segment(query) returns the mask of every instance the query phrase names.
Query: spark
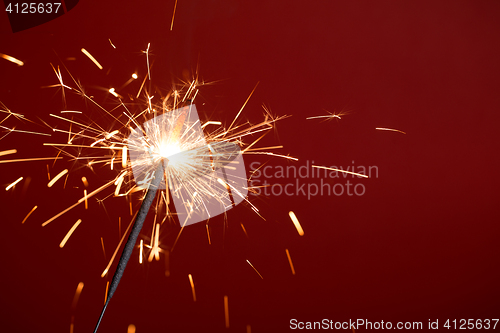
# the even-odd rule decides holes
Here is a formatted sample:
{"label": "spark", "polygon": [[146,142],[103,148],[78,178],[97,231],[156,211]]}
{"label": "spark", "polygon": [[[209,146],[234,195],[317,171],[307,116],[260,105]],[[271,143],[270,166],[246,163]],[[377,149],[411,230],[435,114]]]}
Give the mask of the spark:
{"label": "spark", "polygon": [[396,129],[384,128],[376,128],[376,130],[380,130],[391,131],[398,132],[404,134],[405,134],[407,133]]}
{"label": "spark", "polygon": [[37,206],[34,206],[31,210],[22,221],[22,223],[23,225],[28,218],[37,208]]}
{"label": "spark", "polygon": [[85,209],[88,209],[88,204],[87,195],[87,191],[88,190],[84,189],[84,195]]}
{"label": "spark", "polygon": [[108,280],[106,286],[105,291],[104,304],[106,303],[108,294],[109,284],[110,283]]}
{"label": "spark", "polygon": [[263,278],[262,276],[257,269],[251,264],[249,260],[246,260],[247,262],[255,271],[260,277],[262,280]]}
{"label": "spark", "polygon": [[9,131],[10,132],[14,132],[30,134],[46,136],[51,136],[50,134],[37,132],[30,131],[18,130],[14,128],[9,128],[4,126],[0,126],[0,128],[2,128]]}
{"label": "spark", "polygon": [[136,329],[135,325],[131,324],[128,326],[127,333],[136,333]]}
{"label": "spark", "polygon": [[174,22],[175,12],[176,12],[177,0],[176,0],[174,6],[173,13],[172,17],[170,30],[172,31]]}
{"label": "spark", "polygon": [[71,229],[69,231],[61,242],[59,246],[61,248],[63,248],[66,243],[75,230],[79,225],[82,221],[81,219],[78,219]]}
{"label": "spark", "polygon": [[104,68],[100,65],[100,64],[86,49],[82,48],[81,51],[83,53],[101,70]]}
{"label": "spark", "polygon": [[192,275],[190,274],[188,274],[188,276],[190,283],[191,289],[192,291],[193,301],[196,302],[196,296],[194,284]]}
{"label": "spark", "polygon": [[297,230],[300,236],[303,236],[304,234],[304,232],[294,212],[293,211],[289,211],[289,215]]}
{"label": "spark", "polygon": [[116,48],[115,46],[110,39],[108,39],[111,45],[115,50]]}
{"label": "spark", "polygon": [[229,328],[229,318],[228,301],[228,297],[226,294],[224,297],[224,302],[225,320],[225,327],[228,328]]}
{"label": "spark", "polygon": [[223,124],[219,121],[208,121],[204,123],[201,127],[202,128],[206,127],[208,125],[219,125]]}
{"label": "spark", "polygon": [[0,156],[3,156],[11,154],[17,153],[17,150],[15,149],[11,149],[9,150],[1,151],[0,154]]}
{"label": "spark", "polygon": [[120,247],[124,240],[126,235],[132,226],[135,219],[135,214],[128,226],[120,241],[111,258],[108,264],[105,269],[101,275],[101,277],[103,277],[108,273],[109,269],[113,262],[117,254]]}
{"label": "spark", "polygon": [[14,63],[18,65],[19,66],[23,66],[24,64],[24,62],[13,57],[2,53],[0,53],[0,58],[2,58],[9,61]]}
{"label": "spark", "polygon": [[115,181],[113,180],[95,190],[86,196],[83,197],[76,202],[76,203],[62,211],[43,223],[42,226],[45,226],[67,212],[86,200],[86,199],[91,197],[97,193],[101,191],[112,184]]}
{"label": "spark", "polygon": [[40,158],[30,158],[22,159],[4,160],[0,160],[0,164],[5,163],[21,162],[34,161],[49,160],[53,160],[62,159],[62,157],[42,157]]}
{"label": "spark", "polygon": [[[81,281],[78,285],[76,290],[74,296],[72,304],[72,311],[74,311],[78,302],[81,292],[84,286],[84,283],[82,282]],[[72,315],[71,318],[70,329],[70,333],[73,333],[74,329],[74,315]]]}
{"label": "spark", "polygon": [[89,184],[86,177],[82,177],[81,180],[84,186],[87,187],[89,186]]}
{"label": "spark", "polygon": [[150,73],[149,57],[149,53],[150,43],[148,43],[147,50],[142,52],[146,54],[146,60],[148,71],[148,79],[151,80]]}
{"label": "spark", "polygon": [[253,94],[259,83],[258,81],[256,85],[254,88],[243,105],[238,113],[229,127],[228,132],[232,127],[243,110],[249,100]]}
{"label": "spark", "polygon": [[248,235],[246,230],[243,224],[241,223],[240,222],[241,228],[242,226],[243,231],[245,234],[248,239]]}
{"label": "spark", "polygon": [[148,260],[150,262],[153,260],[153,256],[157,261],[160,259],[159,252],[160,251],[159,244],[159,235],[160,225],[158,222],[156,225],[156,231],[154,235],[154,242]]}
{"label": "spark", "polygon": [[355,175],[359,177],[369,178],[368,175],[366,175],[349,171],[344,170],[340,169],[332,168],[321,166],[312,165],[312,167],[329,170],[336,171],[349,174]]}
{"label": "spark", "polygon": [[133,73],[131,77],[134,79],[137,79],[138,77],[139,76],[135,73]]}
{"label": "spark", "polygon": [[55,183],[56,182],[67,173],[68,173],[68,169],[65,169],[55,176],[47,185],[49,188],[53,186]]}
{"label": "spark", "polygon": [[288,260],[292,273],[292,275],[295,275],[295,271],[291,258],[290,254],[288,249],[284,249],[286,250],[286,253]]}
{"label": "spark", "polygon": [[125,168],[127,167],[127,146],[123,146],[122,151],[122,167]]}
{"label": "spark", "polygon": [[101,237],[101,244],[103,252],[104,259],[106,260],[106,256],[104,244],[103,239],[103,237]]}
{"label": "spark", "polygon": [[79,284],[77,286],[74,296],[72,304],[72,309],[74,310],[76,307],[81,293],[84,286],[84,284],[83,282],[79,282]]}
{"label": "spark", "polygon": [[7,191],[12,188],[23,179],[23,177],[19,177],[18,179],[6,187],[5,190]]}
{"label": "spark", "polygon": [[113,96],[118,97],[120,96],[115,92],[115,88],[111,88],[108,90]]}
{"label": "spark", "polygon": [[209,228],[208,222],[206,225],[206,228],[208,240],[209,245],[211,245],[210,233]]}
{"label": "spark", "polygon": [[144,263],[143,262],[143,241],[141,238],[140,245],[139,261],[140,264]]}

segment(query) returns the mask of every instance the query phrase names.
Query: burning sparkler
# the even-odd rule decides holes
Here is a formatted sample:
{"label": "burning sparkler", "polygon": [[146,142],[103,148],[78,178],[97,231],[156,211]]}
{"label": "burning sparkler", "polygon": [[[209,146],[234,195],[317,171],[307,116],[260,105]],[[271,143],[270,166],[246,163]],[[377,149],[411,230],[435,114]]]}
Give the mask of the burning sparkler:
{"label": "burning sparkler", "polygon": [[[181,228],[177,240],[185,226],[207,220],[232,208],[244,200],[259,217],[259,211],[246,197],[249,189],[242,154],[263,154],[293,160],[298,158],[270,152],[283,146],[259,148],[254,147],[274,126],[275,122],[284,117],[272,117],[265,107],[264,120],[256,124],[238,124],[238,119],[256,88],[254,88],[227,129],[219,120],[200,121],[194,102],[203,83],[196,77],[180,87],[176,87],[158,102],[145,84],[146,80],[151,80],[149,61],[149,43],[146,53],[148,69],[136,94],[126,94],[115,88],[105,89],[112,99],[117,101],[117,106],[110,111],[98,104],[92,96],[87,95],[81,85],[73,77],[73,84],[64,81],[60,68],[53,67],[59,83],[51,87],[60,87],[64,98],[65,89],[78,95],[95,106],[114,122],[112,126],[102,125],[79,110],[65,110],[49,116],[68,126],[50,126],[52,132],[65,135],[64,142],[54,140],[43,144],[58,149],[57,157],[4,160],[0,163],[28,160],[55,159],[68,159],[82,162],[91,169],[99,165],[108,167],[116,173],[113,179],[92,188],[85,177],[80,178],[85,187],[83,196],[73,204],[45,221],[42,226],[47,225],[82,203],[87,208],[89,199],[107,191],[109,196],[126,198],[130,206],[132,220],[120,241],[101,276],[106,276],[123,242],[125,244],[114,275],[106,290],[105,302],[94,332],[96,332],[111,299],[117,288],[126,266],[138,241],[143,226],[151,206],[155,205],[155,221],[152,228],[150,245],[141,238],[139,248],[139,263],[145,258],[158,260],[162,252],[169,256],[162,248],[159,240],[160,226],[168,219],[175,218],[168,206],[174,205],[176,210],[175,216]],[[139,210],[133,215],[132,194],[142,191],[142,202]],[[51,187],[63,177],[69,177],[71,172],[65,169],[50,178],[47,186]],[[142,100],[143,109],[133,111],[122,97],[128,95],[133,102]],[[83,220],[79,218],[60,243],[62,248]],[[290,217],[300,236],[305,234],[294,212],[290,212]],[[104,68],[86,49],[80,49],[100,70]],[[228,297],[224,295],[224,303],[226,327],[229,327]],[[341,114],[331,114],[309,118],[340,118]],[[24,117],[5,108],[1,111],[17,118]],[[122,87],[139,78],[138,73],[133,73],[130,78]],[[295,271],[289,252],[285,251],[293,275]],[[0,156],[17,153],[15,149],[0,151]],[[193,278],[189,275],[194,302],[196,299]],[[24,218],[23,224],[37,208],[36,205]],[[259,137],[248,143],[244,142],[257,133]],[[6,188],[10,189],[23,179],[21,177]],[[247,260],[255,272],[263,279],[258,270]],[[207,223],[207,237],[210,244],[210,231]],[[241,227],[248,238],[246,230],[241,222]],[[6,128],[10,131],[21,132],[12,128]],[[319,166],[313,166],[318,168],[333,169]],[[101,237],[101,243],[104,251],[104,243]]]}

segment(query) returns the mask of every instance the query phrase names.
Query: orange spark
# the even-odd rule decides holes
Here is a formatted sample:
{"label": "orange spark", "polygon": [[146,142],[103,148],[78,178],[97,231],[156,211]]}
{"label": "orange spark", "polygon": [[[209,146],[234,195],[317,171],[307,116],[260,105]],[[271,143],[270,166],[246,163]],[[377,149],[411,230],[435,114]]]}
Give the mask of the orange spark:
{"label": "orange spark", "polygon": [[369,178],[368,175],[366,175],[358,173],[347,171],[345,170],[332,168],[321,166],[312,165],[312,167],[329,170],[336,171],[349,174],[355,175],[360,177]]}
{"label": "orange spark", "polygon": [[131,221],[119,243],[108,264],[105,269],[101,275],[101,277],[104,277],[106,275],[116,256],[120,247],[124,240],[135,219],[135,214]]}
{"label": "orange spark", "polygon": [[63,248],[66,243],[72,234],[82,221],[81,219],[78,219],[76,222],[66,235],[60,244],[60,248]]}
{"label": "orange spark", "polygon": [[204,123],[201,127],[202,128],[206,127],[206,126],[211,124],[214,125],[219,125],[223,124],[219,121],[208,121]]}
{"label": "orange spark", "polygon": [[85,201],[84,199],[85,203],[85,209],[88,209],[87,193],[87,192],[86,188],[85,190],[84,188],[84,195]]}
{"label": "orange spark", "polygon": [[19,66],[23,66],[24,64],[24,62],[13,57],[2,53],[0,53],[0,58],[2,58],[9,61],[14,63],[18,65]]}
{"label": "orange spark", "polygon": [[87,187],[88,187],[89,184],[86,178],[87,177],[82,177],[81,179],[84,186]]}
{"label": "orange spark", "polygon": [[193,279],[191,274],[188,274],[189,282],[190,280],[191,289],[192,291],[193,301],[196,302],[196,296],[194,284]]}
{"label": "orange spark", "polygon": [[160,224],[158,223],[157,222],[154,237],[154,242],[148,260],[150,262],[153,260],[153,256],[157,261],[160,259],[159,252],[160,248],[159,247],[159,234]]}
{"label": "orange spark", "polygon": [[68,174],[68,169],[66,169],[62,171],[51,180],[47,185],[49,188],[53,186],[55,182],[65,175],[67,172]]}
{"label": "orange spark", "polygon": [[247,238],[248,238],[248,235],[246,230],[243,224],[241,222],[240,224],[241,226]]}
{"label": "orange spark", "polygon": [[122,167],[125,168],[127,167],[127,146],[124,145],[122,149]]}
{"label": "orange spark", "polygon": [[4,156],[5,155],[17,153],[17,150],[15,149],[11,149],[9,150],[1,151],[0,154],[0,156]]}
{"label": "orange spark", "polygon": [[289,253],[289,250],[288,249],[284,249],[286,250],[286,253],[289,263],[292,273],[292,275],[295,275],[295,272],[294,267],[292,262],[291,257]]}
{"label": "orange spark", "polygon": [[207,234],[209,245],[211,244],[210,234],[209,230],[209,226],[207,222],[206,226]]}
{"label": "orange spark", "polygon": [[229,127],[227,131],[228,132],[232,127],[235,122],[243,110],[249,100],[253,94],[259,83],[258,81],[256,85],[254,88],[243,105],[238,113]]}
{"label": "orange spark", "polygon": [[139,76],[135,73],[133,73],[132,76],[133,79],[137,79],[138,77]]}
{"label": "orange spark", "polygon": [[115,46],[110,39],[108,39],[111,45],[115,50],[116,48]]}
{"label": "orange spark", "polygon": [[257,269],[248,261],[250,260],[246,260],[247,262],[255,271],[261,278],[262,280],[263,278],[262,276]]}
{"label": "orange spark", "polygon": [[30,158],[22,159],[4,160],[0,161],[0,164],[5,163],[19,162],[32,161],[50,160],[62,159],[62,157],[49,157],[45,158]]}
{"label": "orange spark", "polygon": [[80,282],[77,287],[75,292],[72,304],[72,308],[73,310],[75,309],[78,302],[78,300],[82,291],[83,287],[84,287],[84,283],[82,282]]}
{"label": "orange spark", "polygon": [[105,292],[104,304],[106,303],[108,294],[109,285],[109,281],[107,281]]}
{"label": "orange spark", "polygon": [[170,30],[172,31],[174,22],[175,12],[176,12],[177,0],[176,0],[174,6],[173,14],[172,17]]}
{"label": "orange spark", "polygon": [[6,187],[5,190],[7,191],[13,187],[23,179],[23,177],[18,178],[16,181],[15,181]]}
{"label": "orange spark", "polygon": [[27,214],[25,218],[23,219],[22,224],[26,223],[25,222],[28,218],[37,208],[37,206],[34,206],[31,211]]}
{"label": "orange spark", "polygon": [[111,88],[107,91],[109,91],[109,94],[110,92],[113,96],[118,97],[118,95],[115,91],[115,88]]}
{"label": "orange spark", "polygon": [[229,328],[229,319],[228,302],[228,296],[225,295],[224,297],[224,301],[225,319],[225,327],[228,328]]}
{"label": "orange spark", "polygon": [[376,128],[376,130],[380,130],[391,131],[398,132],[403,134],[407,134],[404,132],[396,129],[384,128]]}
{"label": "orange spark", "polygon": [[303,236],[304,234],[304,232],[294,212],[290,210],[289,215],[297,230],[300,236]]}
{"label": "orange spark", "polygon": [[104,258],[106,261],[106,256],[105,249],[103,241],[103,237],[101,237],[101,242]]}
{"label": "orange spark", "polygon": [[140,264],[144,263],[143,262],[143,241],[141,238],[140,245],[139,261]]}
{"label": "orange spark", "polygon": [[103,68],[99,63],[88,51],[83,48],[81,49],[82,53],[83,53],[100,69],[102,70]]}

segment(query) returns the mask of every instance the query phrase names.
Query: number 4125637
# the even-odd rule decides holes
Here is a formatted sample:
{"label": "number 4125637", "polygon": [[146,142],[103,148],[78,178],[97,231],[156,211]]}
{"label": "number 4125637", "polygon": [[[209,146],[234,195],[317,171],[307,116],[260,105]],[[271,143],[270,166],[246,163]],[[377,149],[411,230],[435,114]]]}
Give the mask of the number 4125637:
{"label": "number 4125637", "polygon": [[45,13],[49,14],[53,13],[57,13],[60,8],[61,3],[52,3],[8,3],[6,10],[8,13],[23,14],[34,14],[36,13],[41,14]]}
{"label": "number 4125637", "polygon": [[458,320],[456,319],[452,320],[448,319],[443,326],[448,329],[495,329],[499,319],[483,319],[485,320],[477,319],[478,320],[470,319],[462,319]]}

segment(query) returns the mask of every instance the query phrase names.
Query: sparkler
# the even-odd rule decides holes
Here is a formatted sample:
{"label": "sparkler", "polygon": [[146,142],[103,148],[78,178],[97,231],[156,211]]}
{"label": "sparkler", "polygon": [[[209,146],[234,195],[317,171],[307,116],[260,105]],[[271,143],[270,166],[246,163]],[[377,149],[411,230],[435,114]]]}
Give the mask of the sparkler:
{"label": "sparkler", "polygon": [[[85,187],[84,194],[77,202],[45,221],[41,226],[45,226],[80,204],[88,205],[88,200],[100,193],[113,187],[110,196],[127,198],[133,218],[101,276],[106,276],[124,241],[124,247],[111,282],[107,285],[104,304],[94,331],[97,331],[112,297],[116,291],[125,269],[130,259],[151,206],[156,202],[155,216],[150,245],[141,238],[139,248],[139,261],[159,259],[161,252],[165,253],[166,267],[165,275],[169,276],[168,259],[169,251],[162,249],[159,241],[160,225],[173,216],[168,207],[171,203],[175,204],[181,229],[176,240],[186,225],[207,220],[245,200],[260,217],[259,211],[246,197],[248,188],[245,170],[239,173],[244,164],[241,155],[248,154],[273,156],[297,161],[296,157],[270,152],[283,146],[255,148],[256,144],[274,127],[274,123],[285,117],[273,117],[265,107],[264,120],[256,124],[238,124],[239,118],[257,86],[251,92],[226,130],[221,121],[209,119],[202,123],[197,117],[194,102],[202,84],[197,77],[180,88],[175,88],[157,103],[145,84],[146,80],[151,80],[149,61],[150,43],[145,52],[148,67],[137,94],[127,94],[119,91],[139,77],[137,73],[118,89],[112,88],[102,89],[119,102],[117,106],[110,111],[98,104],[94,97],[87,95],[80,84],[74,79],[75,87],[65,81],[59,68],[54,68],[59,84],[51,86],[61,88],[64,97],[65,89],[77,94],[103,112],[119,128],[110,128],[100,125],[93,119],[84,119],[86,111],[72,110],[61,110],[60,115],[50,114],[58,121],[68,124],[67,129],[49,126],[53,132],[68,135],[64,142],[47,142],[43,144],[59,150],[56,157],[1,160],[0,163],[49,159],[53,161],[64,158],[83,162],[91,169],[99,165],[106,166],[118,173],[114,178],[92,189],[85,177],[80,178]],[[144,108],[138,112],[129,109],[122,96],[128,95],[132,101],[144,95]],[[133,215],[131,195],[144,190],[142,202],[138,212]],[[64,176],[71,176],[67,168],[50,179],[48,187],[52,186]],[[225,326],[229,328],[228,297],[224,296]],[[304,233],[294,213],[290,211],[290,216],[301,237]],[[80,223],[79,218],[61,243],[62,248]],[[81,51],[100,69],[104,69],[89,52],[82,48]],[[341,113],[307,118],[340,118]],[[293,275],[295,272],[288,249],[285,250]],[[248,144],[243,140],[256,134],[261,136]],[[189,275],[193,298],[196,302],[193,277]],[[1,156],[17,153],[15,149],[0,152]],[[24,118],[6,109],[1,111],[17,118]],[[24,218],[23,223],[36,210],[36,205]],[[209,227],[207,223],[207,240],[211,243]],[[255,272],[263,279],[258,270],[247,260]],[[11,132],[23,132],[14,128],[6,128]],[[248,236],[245,226],[240,223],[243,232]],[[9,189],[22,179],[10,184]],[[101,244],[104,252],[104,242],[101,236]],[[92,150],[95,154],[85,155]],[[78,153],[71,153],[74,148]],[[111,47],[116,48],[110,40]],[[161,194],[156,196],[159,189]]]}

